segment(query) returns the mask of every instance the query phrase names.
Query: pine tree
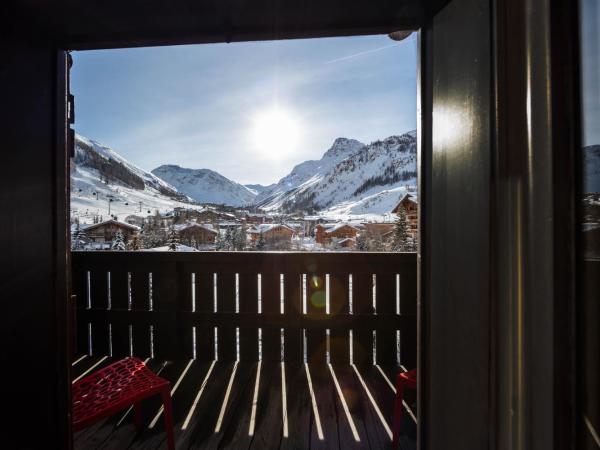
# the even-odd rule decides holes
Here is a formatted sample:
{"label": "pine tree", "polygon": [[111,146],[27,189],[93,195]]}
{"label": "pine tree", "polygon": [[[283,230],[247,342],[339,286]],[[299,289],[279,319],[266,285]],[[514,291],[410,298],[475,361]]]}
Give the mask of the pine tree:
{"label": "pine tree", "polygon": [[358,251],[367,251],[368,249],[368,241],[364,233],[360,233],[357,237],[356,243],[356,247]]}
{"label": "pine tree", "polygon": [[111,246],[111,250],[115,250],[122,251],[126,250],[126,247],[123,235],[121,231],[120,230],[116,232],[115,237],[113,241]]}
{"label": "pine tree", "polygon": [[77,227],[72,237],[72,243],[71,241],[72,250],[80,250],[84,249],[86,244],[87,244],[87,237],[84,231],[81,229],[79,224],[77,224]]}
{"label": "pine tree", "polygon": [[179,236],[177,232],[174,228],[171,228],[168,235],[167,242],[168,250],[172,251],[176,251],[179,245],[180,245],[180,241]]}
{"label": "pine tree", "polygon": [[234,248],[233,234],[232,231],[230,227],[228,227],[225,234],[223,245],[223,249],[229,251],[233,250]]}
{"label": "pine tree", "polygon": [[127,246],[128,250],[136,251],[141,250],[142,247],[140,238],[136,235],[134,235],[132,239],[128,242]]}
{"label": "pine tree", "polygon": [[261,232],[259,235],[259,237],[256,245],[256,249],[260,251],[260,250],[264,250],[265,246],[265,241],[263,233]]}
{"label": "pine tree", "polygon": [[405,211],[403,207],[400,207],[398,214],[398,218],[395,225],[393,238],[391,246],[391,250],[396,252],[401,251],[405,251],[409,250],[408,245],[409,238],[408,233],[408,225],[406,216]]}
{"label": "pine tree", "polygon": [[242,226],[234,231],[233,238],[233,245],[234,249],[238,251],[242,251],[245,250],[246,246],[246,231]]}
{"label": "pine tree", "polygon": [[223,250],[224,248],[224,238],[219,229],[217,235],[215,238],[215,250]]}

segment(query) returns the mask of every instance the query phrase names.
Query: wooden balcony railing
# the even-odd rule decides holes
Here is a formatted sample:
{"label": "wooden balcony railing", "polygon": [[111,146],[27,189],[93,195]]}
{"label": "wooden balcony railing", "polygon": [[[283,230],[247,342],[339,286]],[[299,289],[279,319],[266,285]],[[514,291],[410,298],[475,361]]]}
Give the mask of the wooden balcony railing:
{"label": "wooden balcony railing", "polygon": [[155,252],[73,252],[73,291],[77,298],[77,350],[79,354],[150,357],[172,360],[182,359],[255,360],[324,363],[392,363],[414,368],[416,348],[416,256],[411,254],[365,253],[297,253],[203,252],[197,253]]}

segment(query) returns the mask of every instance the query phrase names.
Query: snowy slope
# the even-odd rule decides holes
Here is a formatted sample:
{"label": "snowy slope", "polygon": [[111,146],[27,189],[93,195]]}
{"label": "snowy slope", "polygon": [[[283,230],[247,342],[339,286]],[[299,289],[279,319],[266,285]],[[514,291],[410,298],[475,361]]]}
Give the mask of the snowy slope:
{"label": "snowy slope", "polygon": [[326,152],[320,160],[309,160],[295,166],[291,172],[276,184],[271,186],[259,193],[255,200],[255,204],[259,206],[263,206],[271,210],[277,209],[282,203],[287,193],[295,189],[310,180],[322,177],[338,163],[347,157],[363,148],[364,144],[356,140],[343,138],[337,138],[330,149]]}
{"label": "snowy slope", "polygon": [[594,145],[592,146],[588,146],[583,149],[584,155],[585,177],[585,184],[584,193],[600,193],[600,145]]}
{"label": "snowy slope", "polygon": [[[336,148],[336,154],[342,156],[338,161],[323,170],[313,170],[311,175],[292,188],[264,200],[260,206],[267,210],[277,210],[290,211],[355,210],[359,214],[370,212],[381,213],[395,201],[401,197],[401,191],[416,185],[416,139],[414,131],[400,136],[391,136],[382,141],[377,141],[367,145],[352,145],[346,148]],[[295,174],[291,173],[283,181]]]}
{"label": "snowy slope", "polygon": [[248,188],[225,177],[214,171],[207,169],[191,169],[185,168],[175,165],[162,165],[151,172],[176,187],[179,191],[187,195],[198,202],[208,203],[223,204],[234,206],[240,206],[253,204],[256,194]]}
{"label": "snowy slope", "polygon": [[329,217],[357,215],[372,215],[383,216],[391,213],[392,209],[396,206],[405,194],[409,193],[416,196],[416,186],[402,186],[394,188],[386,189],[353,201],[345,201],[332,206],[318,214]]}
{"label": "snowy slope", "polygon": [[166,211],[178,206],[190,207],[192,200],[179,192],[172,186],[155,176],[130,163],[113,150],[83,136],[76,135],[75,154],[71,166],[71,216],[79,218],[82,223],[91,223],[95,215],[107,218],[110,202],[110,212],[121,220],[131,214],[142,216],[154,214],[155,210]]}
{"label": "snowy slope", "polygon": [[276,185],[274,182],[273,184],[266,186],[259,184],[249,184],[243,185],[256,195],[258,195],[268,190],[273,189]]}

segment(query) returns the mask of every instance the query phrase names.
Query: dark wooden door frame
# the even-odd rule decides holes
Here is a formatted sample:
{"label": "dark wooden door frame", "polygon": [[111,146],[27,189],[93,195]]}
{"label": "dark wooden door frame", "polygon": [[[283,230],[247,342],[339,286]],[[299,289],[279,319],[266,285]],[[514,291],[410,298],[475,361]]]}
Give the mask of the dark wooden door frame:
{"label": "dark wooden door frame", "polygon": [[[422,449],[454,448],[543,449],[575,448],[575,362],[574,315],[576,295],[575,232],[577,177],[580,142],[577,2],[568,0],[453,0],[424,27],[421,36],[421,97],[420,169],[421,233],[419,315],[419,438]],[[482,214],[462,213],[468,232],[456,225],[435,223],[454,217],[452,208],[460,208],[466,200]],[[448,143],[442,121],[449,117],[459,125]],[[478,264],[470,266],[454,245],[457,240]],[[490,121],[482,121],[480,114],[487,114]],[[462,384],[471,377],[476,383]]]}
{"label": "dark wooden door frame", "polygon": [[[579,141],[576,2],[572,0],[454,0],[424,26],[421,36],[421,70],[420,129],[421,229],[419,321],[420,415],[419,435],[422,449],[453,448],[475,449],[488,448],[572,448],[574,440],[574,361],[573,356],[575,164]],[[11,94],[7,103],[26,116],[5,120],[5,127],[23,127],[23,134],[8,134],[15,148],[34,154],[33,146],[46,141],[36,154],[52,158],[43,169],[53,208],[51,244],[43,248],[45,262],[25,273],[51,287],[52,292],[37,298],[26,298],[25,293],[41,294],[30,285],[20,294],[10,281],[6,284],[15,302],[32,301],[44,307],[39,314],[47,314],[49,300],[55,317],[37,317],[30,323],[43,325],[35,339],[27,340],[26,334],[13,326],[16,337],[24,336],[28,351],[46,339],[56,354],[44,356],[37,368],[50,372],[43,386],[57,389],[43,397],[56,410],[52,417],[43,411],[33,415],[45,421],[39,428],[53,434],[31,440],[55,439],[56,447],[70,448],[68,332],[69,296],[68,166],[66,108],[66,45],[42,40],[49,36],[27,36],[15,31],[16,42],[3,41],[5,55],[44,87],[36,91]],[[475,130],[457,130],[465,148],[441,142],[433,114],[441,98],[465,111],[489,113],[489,118],[480,118]],[[474,175],[467,192],[478,214],[464,216],[473,220],[467,230],[442,226],[432,230],[432,213],[447,214],[445,200],[453,198],[457,184],[466,181],[463,175]],[[457,60],[471,58],[475,66],[465,65],[463,76],[475,83],[469,86],[444,55],[435,52],[445,37],[448,50],[456,52]],[[450,253],[443,237],[474,246],[470,256],[481,258],[477,267]],[[431,290],[435,283],[445,283],[448,295],[467,293],[456,297],[457,312],[448,308],[439,290],[433,297]],[[2,69],[0,78],[22,90],[18,76]],[[455,383],[451,392],[447,376],[476,378],[477,383]],[[465,330],[452,330],[461,311],[472,327]],[[469,282],[471,274],[485,277],[466,291],[454,281]],[[457,353],[452,343],[465,342],[471,359]],[[25,200],[26,181],[19,185],[16,201]],[[22,102],[39,105],[40,110],[27,114]],[[520,388],[517,405],[507,400],[516,387]],[[454,171],[455,157],[466,163],[460,174]],[[460,400],[447,407],[442,400],[446,394]],[[39,62],[40,77],[31,75],[32,61]],[[7,355],[24,362],[15,345]],[[518,421],[508,420],[507,412],[516,406]],[[16,304],[14,311],[31,315],[30,308]],[[54,127],[53,142],[47,142],[48,122]],[[29,374],[18,386],[36,382],[34,374]],[[454,426],[452,415],[464,413],[459,427]],[[445,175],[447,183],[432,184],[439,173]],[[52,92],[52,100],[36,98],[35,94]],[[517,370],[511,363],[516,356],[524,364]],[[25,19],[10,25],[30,29]],[[458,88],[466,95],[452,97],[450,90]],[[440,262],[458,277],[449,278]],[[515,327],[514,312],[520,312],[519,327]],[[24,260],[14,257],[15,265],[25,267]],[[514,338],[520,329],[523,334],[515,347]],[[27,399],[34,408],[34,388]],[[564,127],[548,128],[551,123],[565,123]],[[451,48],[457,41],[466,47]],[[438,340],[446,333],[448,343]],[[440,369],[439,361],[449,364]],[[483,410],[483,420],[476,414]]]}

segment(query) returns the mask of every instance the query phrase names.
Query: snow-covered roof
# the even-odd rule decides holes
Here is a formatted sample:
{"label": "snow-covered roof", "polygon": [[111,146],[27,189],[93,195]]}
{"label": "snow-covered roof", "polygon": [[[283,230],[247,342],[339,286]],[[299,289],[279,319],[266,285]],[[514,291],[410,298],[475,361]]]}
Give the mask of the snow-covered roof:
{"label": "snow-covered roof", "polygon": [[413,203],[417,204],[418,202],[416,198],[413,194],[409,193],[406,193],[400,200],[398,203],[399,204],[405,201],[406,200],[410,201]]}
{"label": "snow-covered roof", "polygon": [[216,233],[218,232],[213,228],[212,224],[205,224],[194,222],[189,222],[187,223],[174,225],[173,228],[178,232],[192,228],[201,228],[209,232],[217,234]]}
{"label": "snow-covered roof", "polygon": [[266,223],[264,224],[258,224],[251,227],[248,231],[250,233],[256,234],[265,233],[273,230],[279,228],[283,228],[293,232],[294,230],[290,227],[284,224],[274,224]]}
{"label": "snow-covered roof", "polygon": [[176,250],[171,250],[169,246],[164,246],[141,250],[144,251],[151,251],[155,252],[166,251],[187,252],[195,252],[199,251],[195,248],[181,244],[177,244],[176,246]]}
{"label": "snow-covered roof", "polygon": [[339,222],[335,223],[330,223],[320,224],[316,226],[324,229],[327,234],[338,230],[344,227],[349,227],[354,229],[358,231],[359,229],[356,224],[352,224],[345,222]]}
{"label": "snow-covered roof", "polygon": [[109,224],[115,224],[115,225],[130,229],[134,231],[139,231],[141,227],[131,224],[112,219],[110,219],[94,224],[81,224],[81,230],[88,230],[99,227]]}

